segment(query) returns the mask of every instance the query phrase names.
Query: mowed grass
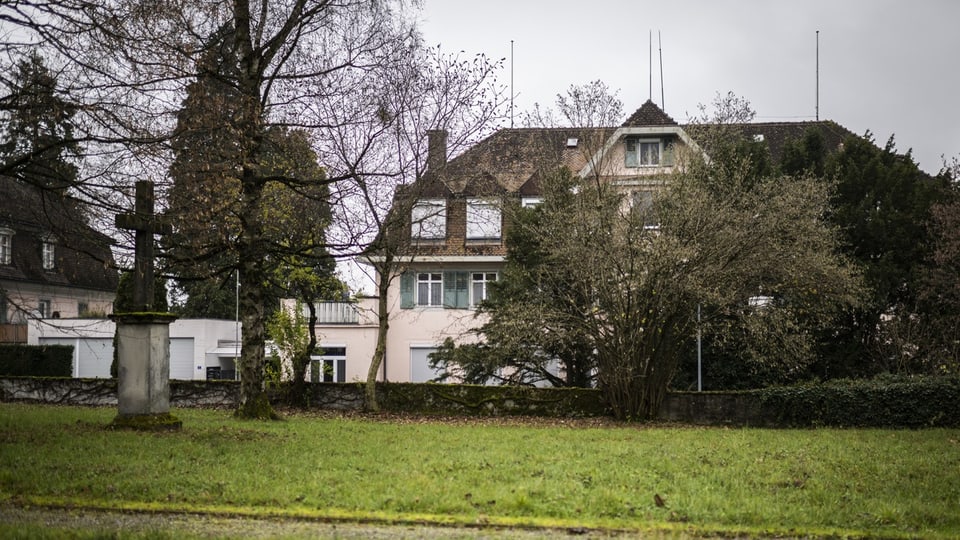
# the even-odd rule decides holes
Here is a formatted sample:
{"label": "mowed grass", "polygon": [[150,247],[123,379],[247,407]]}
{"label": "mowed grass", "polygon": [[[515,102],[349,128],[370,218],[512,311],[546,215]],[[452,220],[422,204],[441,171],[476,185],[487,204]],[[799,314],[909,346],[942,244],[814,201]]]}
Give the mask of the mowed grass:
{"label": "mowed grass", "polygon": [[107,430],[116,409],[64,407],[2,403],[0,407],[0,501],[16,504],[358,520],[679,531],[695,534],[877,535],[891,537],[960,537],[960,430],[774,430],[673,427],[625,424],[486,422],[291,415],[283,422],[235,421],[228,411],[174,410],[185,424],[181,432],[157,434]]}

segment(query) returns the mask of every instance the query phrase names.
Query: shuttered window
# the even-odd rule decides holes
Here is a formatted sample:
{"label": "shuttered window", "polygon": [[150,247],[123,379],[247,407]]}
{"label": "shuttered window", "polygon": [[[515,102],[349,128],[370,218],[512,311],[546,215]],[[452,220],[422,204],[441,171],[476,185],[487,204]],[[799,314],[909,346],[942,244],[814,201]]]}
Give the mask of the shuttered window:
{"label": "shuttered window", "polygon": [[411,234],[413,238],[426,239],[443,239],[446,235],[446,202],[441,199],[426,199],[417,202],[412,209],[411,218]]}
{"label": "shuttered window", "polygon": [[501,236],[501,212],[499,207],[495,202],[479,199],[471,199],[467,201],[466,216],[466,239],[499,239]]}
{"label": "shuttered window", "polygon": [[449,271],[444,273],[444,307],[449,308],[465,308],[469,307],[468,272],[459,272]]}
{"label": "shuttered window", "polygon": [[628,137],[625,141],[625,167],[646,167],[659,166],[661,163],[661,141],[658,139],[640,139],[633,137]]}
{"label": "shuttered window", "polygon": [[463,271],[445,271],[443,272],[408,272],[401,275],[400,283],[401,293],[400,305],[401,309],[410,309],[416,307],[442,307],[452,309],[465,309],[470,307],[470,273]]}

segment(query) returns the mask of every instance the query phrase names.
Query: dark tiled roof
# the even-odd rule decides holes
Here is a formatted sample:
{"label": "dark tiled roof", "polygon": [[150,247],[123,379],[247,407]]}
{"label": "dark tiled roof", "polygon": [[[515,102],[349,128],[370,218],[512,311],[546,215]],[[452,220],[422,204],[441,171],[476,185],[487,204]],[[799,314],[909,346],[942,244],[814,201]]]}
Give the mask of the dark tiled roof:
{"label": "dark tiled roof", "polygon": [[[113,262],[110,239],[87,225],[76,202],[53,191],[42,191],[7,177],[0,177],[0,227],[14,229],[11,265],[0,265],[0,279],[105,291],[116,291],[118,278]],[[48,271],[42,268],[41,244],[48,235],[54,240],[56,259],[54,270]]]}
{"label": "dark tiled roof", "polygon": [[553,169],[560,165],[565,165],[575,171],[581,169],[591,153],[599,150],[616,128],[522,128],[518,129],[502,129],[472,147],[437,170],[428,170],[421,181],[422,185],[418,197],[443,197],[451,195],[473,196],[523,191],[522,187],[535,180],[539,171]]}
{"label": "dark tiled roof", "polygon": [[[588,156],[600,149],[617,128],[523,128],[500,130],[449,162],[440,171],[427,171],[417,191],[419,197],[436,197],[484,195],[493,195],[506,192],[527,195],[538,195],[540,172],[564,165],[576,172],[583,168]],[[730,126],[741,136],[752,139],[761,134],[773,161],[779,161],[787,141],[800,140],[809,129],[818,129],[823,136],[826,147],[831,152],[838,150],[845,139],[857,135],[832,121],[819,122],[753,123]],[[711,127],[699,125],[695,126],[682,126],[695,140],[697,130]]]}
{"label": "dark tiled roof", "polygon": [[[806,121],[802,122],[782,122],[737,124],[731,126],[743,136],[752,140],[760,134],[769,151],[771,159],[775,162],[779,162],[782,156],[783,150],[787,142],[802,139],[808,130],[814,129],[819,131],[823,138],[827,151],[832,152],[837,151],[848,137],[857,137],[857,135],[840,125],[832,121]],[[693,137],[698,129],[710,129],[710,125],[700,125],[696,126],[683,126]]]}
{"label": "dark tiled roof", "polygon": [[[524,196],[541,196],[541,181],[545,173],[562,165],[577,173],[584,169],[589,159],[602,150],[619,127],[602,128],[529,128],[500,130],[470,148],[462,154],[439,166],[435,163],[419,181],[397,193],[397,198],[449,198],[447,218],[451,228],[463,226],[463,197],[509,193]],[[724,126],[734,136],[757,140],[761,134],[774,162],[779,162],[787,142],[801,139],[810,128],[820,130],[828,153],[837,151],[845,139],[856,135],[832,121],[741,124]],[[666,137],[676,140],[676,128],[682,129],[695,141],[701,136],[705,143],[710,137],[710,130],[720,128],[709,125],[690,125],[680,126],[649,100],[629,118],[623,127],[650,127],[661,128]],[[462,230],[441,243],[413,246],[417,254],[452,255],[501,253],[503,245],[482,253],[462,240]]]}
{"label": "dark tiled roof", "polygon": [[622,127],[638,127],[655,126],[678,125],[675,121],[655,104],[650,100],[648,100],[638,109],[623,123]]}

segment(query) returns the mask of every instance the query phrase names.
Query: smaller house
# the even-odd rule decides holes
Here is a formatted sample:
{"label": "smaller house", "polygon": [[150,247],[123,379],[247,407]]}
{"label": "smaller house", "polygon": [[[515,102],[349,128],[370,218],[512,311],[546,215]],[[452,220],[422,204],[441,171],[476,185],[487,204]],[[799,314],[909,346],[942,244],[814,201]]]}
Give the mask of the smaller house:
{"label": "smaller house", "polygon": [[[318,344],[310,368],[307,373],[308,380],[312,382],[353,382],[366,380],[367,374],[376,344],[378,327],[376,314],[377,298],[361,298],[358,303],[342,302],[321,302],[316,304],[317,323],[315,327]],[[286,299],[281,302],[282,309],[293,310],[296,305],[296,300]],[[308,308],[302,305],[303,317],[308,317]]]}
{"label": "smaller house", "polygon": [[118,279],[111,251],[111,239],[88,226],[81,204],[57,189],[42,190],[8,177],[0,177],[0,342],[27,342],[27,320],[75,317],[104,316],[110,314],[116,294]]}
{"label": "smaller house", "polygon": [[[179,319],[170,324],[170,378],[180,380],[235,379],[237,373],[236,360],[240,355],[239,341],[240,331],[239,325],[236,321],[205,319]],[[89,319],[76,318],[55,320],[43,319],[33,319],[28,325],[28,345],[66,345],[74,347],[72,376],[79,378],[109,378],[114,349],[113,340],[116,328],[115,323],[108,319]]]}

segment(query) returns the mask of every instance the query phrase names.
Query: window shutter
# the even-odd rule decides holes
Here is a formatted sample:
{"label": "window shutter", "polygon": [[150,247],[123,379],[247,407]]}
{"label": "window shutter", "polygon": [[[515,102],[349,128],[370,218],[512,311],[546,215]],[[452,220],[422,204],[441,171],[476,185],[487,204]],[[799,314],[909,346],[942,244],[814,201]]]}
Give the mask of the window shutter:
{"label": "window shutter", "polygon": [[409,309],[413,308],[415,304],[414,299],[414,293],[416,286],[415,274],[411,272],[404,272],[400,277],[400,305],[401,309]]}
{"label": "window shutter", "polygon": [[639,145],[635,139],[631,138],[627,138],[625,141],[625,167],[639,167],[638,148]]}
{"label": "window shutter", "polygon": [[464,309],[469,307],[469,292],[468,288],[469,284],[469,272],[462,272],[446,271],[443,276],[444,297],[443,302],[445,308],[453,308]]}
{"label": "window shutter", "polygon": [[662,165],[667,167],[674,166],[674,143],[670,142],[664,142],[663,147]]}
{"label": "window shutter", "polygon": [[457,281],[457,308],[469,308],[469,280],[470,276],[469,272],[458,272],[456,277]]}

